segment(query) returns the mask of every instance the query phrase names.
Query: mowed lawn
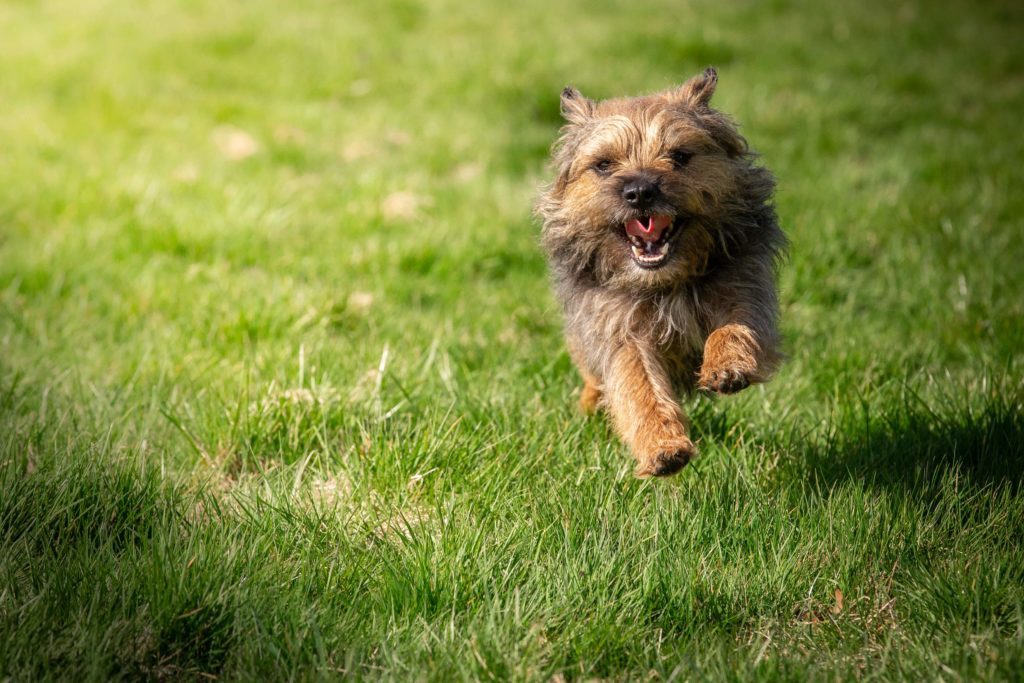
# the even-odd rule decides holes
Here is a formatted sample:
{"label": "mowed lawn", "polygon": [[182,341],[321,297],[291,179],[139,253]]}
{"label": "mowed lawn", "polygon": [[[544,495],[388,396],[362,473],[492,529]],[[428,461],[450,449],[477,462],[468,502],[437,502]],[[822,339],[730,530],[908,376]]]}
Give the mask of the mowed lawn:
{"label": "mowed lawn", "polygon": [[[1024,666],[1024,6],[1010,0],[929,2],[437,2],[11,0],[0,12],[0,679],[306,679],[338,675],[393,680],[1020,679]],[[670,480],[640,481],[604,418],[586,420],[574,410],[579,381],[565,351],[531,209],[559,123],[557,93],[570,82],[592,97],[637,94],[678,84],[711,63],[720,70],[717,105],[733,115],[779,181],[777,210],[793,244],[780,281],[788,362],[773,383],[730,398],[686,401],[703,457]]]}

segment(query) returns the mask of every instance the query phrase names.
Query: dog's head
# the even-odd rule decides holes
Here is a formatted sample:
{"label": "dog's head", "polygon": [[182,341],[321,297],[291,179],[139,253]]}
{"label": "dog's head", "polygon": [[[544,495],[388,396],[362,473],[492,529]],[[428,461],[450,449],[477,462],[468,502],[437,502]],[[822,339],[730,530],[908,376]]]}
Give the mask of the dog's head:
{"label": "dog's head", "polygon": [[678,88],[650,96],[593,102],[572,88],[566,88],[561,95],[561,111],[567,122],[554,149],[555,180],[542,196],[537,208],[544,221],[544,244],[556,268],[590,276],[603,284],[632,288],[660,288],[703,273],[714,249],[729,246],[723,242],[722,226],[751,202],[761,203],[771,194],[770,180],[751,183],[752,166],[746,143],[728,118],[708,106],[718,81],[716,71],[710,68]]}

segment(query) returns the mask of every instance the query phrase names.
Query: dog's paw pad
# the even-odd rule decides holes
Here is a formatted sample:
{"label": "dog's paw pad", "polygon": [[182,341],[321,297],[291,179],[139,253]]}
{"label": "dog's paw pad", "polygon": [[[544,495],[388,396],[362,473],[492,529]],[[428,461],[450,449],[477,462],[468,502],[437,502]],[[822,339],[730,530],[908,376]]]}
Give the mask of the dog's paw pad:
{"label": "dog's paw pad", "polygon": [[734,369],[722,369],[704,373],[699,385],[701,390],[723,394],[728,394],[735,393],[744,389],[750,385],[750,381],[745,373]]}

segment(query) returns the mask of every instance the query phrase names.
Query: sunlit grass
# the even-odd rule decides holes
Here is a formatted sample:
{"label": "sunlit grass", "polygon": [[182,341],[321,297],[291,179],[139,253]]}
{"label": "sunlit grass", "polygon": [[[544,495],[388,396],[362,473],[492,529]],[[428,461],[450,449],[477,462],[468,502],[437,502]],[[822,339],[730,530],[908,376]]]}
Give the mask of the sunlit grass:
{"label": "sunlit grass", "polygon": [[[628,3],[299,3],[105,2],[3,4],[0,146],[0,678],[307,677],[335,674],[397,679],[1015,678],[1024,667],[1023,383],[1024,245],[1021,11],[1013,4]],[[716,103],[734,116],[779,181],[778,212],[793,244],[780,281],[788,362],[774,383],[725,400],[687,402],[703,457],[670,481],[635,481],[628,455],[603,419],[585,420],[573,410],[578,380],[565,352],[530,209],[559,123],[557,93],[569,81],[593,97],[638,93],[678,83],[711,63],[721,72]]]}

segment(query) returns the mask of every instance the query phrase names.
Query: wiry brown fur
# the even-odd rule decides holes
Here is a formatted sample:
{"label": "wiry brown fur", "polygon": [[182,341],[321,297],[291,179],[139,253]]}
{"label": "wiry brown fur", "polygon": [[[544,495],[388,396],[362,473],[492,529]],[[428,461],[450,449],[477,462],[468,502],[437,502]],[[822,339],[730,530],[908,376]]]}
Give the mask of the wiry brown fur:
{"label": "wiry brown fur", "polygon": [[[542,240],[565,315],[568,347],[585,381],[579,404],[585,412],[606,407],[618,433],[634,452],[639,476],[674,474],[696,454],[677,395],[698,388],[728,394],[769,378],[779,361],[775,272],[785,241],[771,203],[775,183],[769,171],[753,163],[755,158],[729,118],[708,106],[718,80],[714,69],[709,69],[680,88],[650,96],[593,102],[568,87],[562,94],[562,110],[567,122],[552,152],[556,178],[538,200],[537,211],[543,220]],[[638,214],[622,198],[623,182],[639,173],[656,179],[662,195],[651,212],[680,218],[671,258],[657,270],[644,270],[633,261],[623,231],[624,223]],[[693,154],[682,166],[673,162],[670,152],[681,148]]]}

